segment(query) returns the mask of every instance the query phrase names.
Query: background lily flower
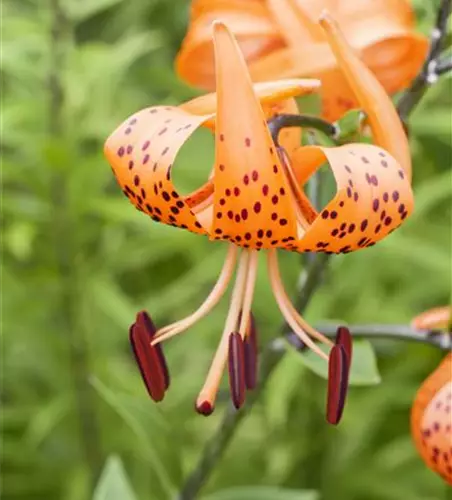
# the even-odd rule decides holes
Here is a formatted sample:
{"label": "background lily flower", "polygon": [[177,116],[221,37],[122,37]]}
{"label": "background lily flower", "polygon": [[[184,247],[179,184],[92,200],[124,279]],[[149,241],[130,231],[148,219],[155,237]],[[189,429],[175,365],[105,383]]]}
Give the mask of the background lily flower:
{"label": "background lily flower", "polygon": [[346,111],[357,106],[358,102],[350,85],[338,69],[337,63],[316,20],[325,7],[338,22],[345,33],[349,42],[365,64],[372,71],[388,93],[392,94],[408,86],[421,67],[427,53],[428,41],[424,36],[415,32],[413,12],[409,0],[372,0],[338,2],[333,0],[194,0],[192,4],[190,24],[176,62],[177,71],[182,78],[192,85],[211,90],[215,88],[213,47],[211,42],[210,25],[213,20],[221,20],[228,24],[237,38],[249,66],[253,80],[260,81],[276,78],[310,76],[322,79],[323,115],[330,120],[336,120]]}
{"label": "background lily flower", "polygon": [[[291,159],[280,145],[273,142],[259,98],[270,103],[316,88],[317,82],[289,81],[253,87],[244,58],[235,39],[224,23],[216,22],[213,28],[216,68],[217,93],[177,107],[162,106],[145,109],[128,118],[106,141],[105,153],[125,194],[138,209],[157,221],[208,235],[210,239],[228,241],[229,248],[221,274],[212,291],[199,309],[189,316],[157,331],[148,317],[141,312],[131,330],[131,342],[145,382],[153,400],[160,401],[168,387],[169,377],[158,346],[161,341],[182,333],[211,311],[225,293],[238,260],[237,270],[228,313],[220,343],[196,403],[199,413],[212,413],[224,367],[228,363],[232,401],[238,409],[244,402],[246,389],[254,385],[256,364],[255,326],[251,314],[259,250],[266,249],[269,275],[275,299],[286,321],[302,341],[329,364],[327,420],[334,425],[340,420],[344,404],[352,353],[350,334],[346,328],[339,329],[334,343],[312,328],[298,313],[290,301],[282,283],[275,250],[279,248],[299,252],[346,253],[373,245],[399,226],[412,210],[413,202],[410,184],[399,163],[389,152],[373,145],[351,144],[330,148],[317,146],[299,147],[292,156],[297,168],[292,170]],[[215,162],[212,174],[203,187],[186,196],[180,196],[172,182],[172,166],[179,149],[196,128],[203,125],[215,129]],[[311,205],[301,187],[327,161],[337,182],[337,193],[319,214]],[[325,18],[324,24],[342,53],[346,48]],[[330,348],[329,356],[313,342],[312,337]],[[346,63],[354,70],[352,60]]]}
{"label": "background lily flower", "polygon": [[[424,382],[416,394],[411,413],[411,431],[417,449],[427,466],[437,473],[447,482],[452,485],[452,353],[448,353],[439,366]],[[415,329],[444,330],[451,334],[451,306],[444,306],[428,310],[414,318],[411,324]]]}
{"label": "background lily flower", "polygon": [[417,450],[428,467],[437,473],[447,482],[452,485],[452,353],[449,353],[438,367],[424,382],[418,391],[412,408],[411,419],[412,434]]}

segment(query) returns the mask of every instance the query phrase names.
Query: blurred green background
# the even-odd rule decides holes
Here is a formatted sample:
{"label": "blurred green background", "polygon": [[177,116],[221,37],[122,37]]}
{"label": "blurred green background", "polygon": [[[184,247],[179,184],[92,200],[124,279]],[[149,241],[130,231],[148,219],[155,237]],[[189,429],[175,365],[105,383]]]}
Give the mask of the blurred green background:
{"label": "blurred green background", "polygon": [[[127,500],[136,499],[171,499],[197,461],[204,442],[216,429],[226,404],[221,402],[212,418],[202,418],[193,411],[193,402],[216,348],[226,311],[226,301],[190,332],[165,346],[172,374],[172,387],[163,404],[155,405],[148,398],[128,346],[128,327],[138,310],[146,308],[160,326],[181,317],[200,304],[219,271],[226,246],[153,222],[126,202],[101,152],[104,139],[123,119],[140,108],[154,104],[177,103],[195,94],[174,75],[172,63],[186,28],[188,0],[5,0],[2,4],[2,108],[3,194],[2,283],[3,293],[2,418],[3,442],[1,457],[3,498],[10,500]],[[352,388],[343,421],[338,428],[328,427],[324,417],[325,382],[303,366],[295,352],[286,356],[272,376],[262,397],[244,420],[219,466],[203,490],[203,498],[211,500],[315,499],[304,490],[316,490],[322,500],[446,500],[448,487],[419,459],[409,436],[409,412],[416,390],[443,356],[434,347],[382,341],[374,342],[382,381],[379,385]],[[431,89],[410,120],[417,210],[403,227],[374,248],[333,259],[327,279],[311,303],[306,317],[312,322],[339,319],[350,322],[405,323],[422,310],[449,302],[451,267],[451,77],[445,77]],[[177,164],[176,179],[183,192],[202,182],[213,154],[209,136],[201,133],[184,147]],[[262,267],[254,307],[263,342],[279,334],[281,321]],[[280,257],[288,289],[294,293],[301,259],[295,254]],[[420,30],[427,33],[434,20],[435,2],[416,1]],[[235,494],[227,489],[242,486],[254,487]],[[290,498],[269,486],[291,489]],[[102,484],[92,493],[104,468]]]}

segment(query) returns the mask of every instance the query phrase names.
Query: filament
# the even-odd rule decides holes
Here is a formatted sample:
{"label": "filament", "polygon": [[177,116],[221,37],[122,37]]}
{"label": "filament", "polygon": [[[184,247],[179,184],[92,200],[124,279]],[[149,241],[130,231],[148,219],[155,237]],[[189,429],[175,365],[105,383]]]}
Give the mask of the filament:
{"label": "filament", "polygon": [[214,287],[208,296],[198,309],[193,313],[185,318],[169,325],[157,331],[154,338],[153,344],[163,341],[185,331],[209,313],[218,303],[224,294],[228,286],[231,279],[237,258],[238,247],[232,244],[229,247],[221,273]]}

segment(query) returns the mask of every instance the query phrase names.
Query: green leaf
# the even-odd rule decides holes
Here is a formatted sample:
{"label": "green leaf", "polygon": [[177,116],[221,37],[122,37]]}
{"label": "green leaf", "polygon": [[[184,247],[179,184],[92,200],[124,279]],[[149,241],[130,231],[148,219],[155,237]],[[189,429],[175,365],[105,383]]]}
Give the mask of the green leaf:
{"label": "green leaf", "polygon": [[[380,384],[381,379],[377,366],[376,357],[372,345],[367,340],[358,340],[353,342],[353,357],[350,378],[350,385],[364,386]],[[323,378],[327,379],[328,375],[328,367],[327,363],[311,350],[306,350],[300,353],[299,358],[304,365]],[[328,352],[328,347],[322,345],[318,346],[325,352]]]}
{"label": "green leaf", "polygon": [[[164,468],[156,451],[149,442],[149,437],[146,430],[129,405],[123,398],[104,384],[96,377],[92,377],[90,381],[93,387],[103,399],[107,403],[114,409],[132,431],[138,439],[141,445],[144,449],[144,455],[152,465],[162,484],[166,491],[171,495],[173,491],[171,480]],[[161,416],[156,411],[149,414],[149,424],[163,426],[165,422]]]}
{"label": "green leaf", "polygon": [[207,496],[202,497],[202,500],[316,500],[319,498],[317,492],[310,490],[303,490],[285,489],[277,487],[267,486],[250,486],[248,487],[240,487],[227,489],[216,492]]}
{"label": "green leaf", "polygon": [[360,133],[362,128],[362,124],[364,119],[364,115],[360,109],[354,109],[349,111],[339,120],[336,123],[339,128],[339,133],[338,142],[342,144],[360,140]]}
{"label": "green leaf", "polygon": [[93,500],[136,500],[136,497],[131,487],[122,463],[121,459],[114,455],[108,458],[105,466],[93,495]]}

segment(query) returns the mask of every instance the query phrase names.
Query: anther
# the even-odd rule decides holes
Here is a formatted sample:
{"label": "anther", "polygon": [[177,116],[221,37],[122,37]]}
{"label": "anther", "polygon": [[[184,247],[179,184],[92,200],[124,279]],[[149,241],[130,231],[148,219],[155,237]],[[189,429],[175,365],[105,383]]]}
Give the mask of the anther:
{"label": "anther", "polygon": [[342,417],[346,396],[348,383],[347,368],[347,356],[344,348],[340,345],[335,345],[331,350],[329,358],[328,369],[328,385],[326,418],[330,424],[337,425]]}
{"label": "anther", "polygon": [[344,350],[347,357],[347,361],[348,371],[350,370],[352,359],[352,337],[348,328],[342,326],[337,328],[335,342],[336,345],[342,346]]}
{"label": "anther", "polygon": [[130,327],[129,334],[130,341],[135,358],[144,382],[150,396],[156,402],[163,400],[165,389],[165,378],[160,358],[155,347],[150,345],[150,337],[148,331],[144,328],[142,324],[135,323]]}
{"label": "anther", "polygon": [[[137,314],[136,319],[136,323],[140,324],[144,327],[147,332],[149,336],[149,342],[153,339],[157,330],[152,321],[150,317],[146,311],[142,311]],[[157,353],[160,363],[161,369],[163,373],[165,384],[165,391],[169,388],[170,382],[170,377],[168,368],[161,344],[157,344],[153,346]]]}
{"label": "anther", "polygon": [[228,362],[229,374],[229,382],[232,402],[238,410],[243,405],[245,398],[245,379],[244,356],[244,345],[242,337],[239,333],[231,333],[229,337]]}

